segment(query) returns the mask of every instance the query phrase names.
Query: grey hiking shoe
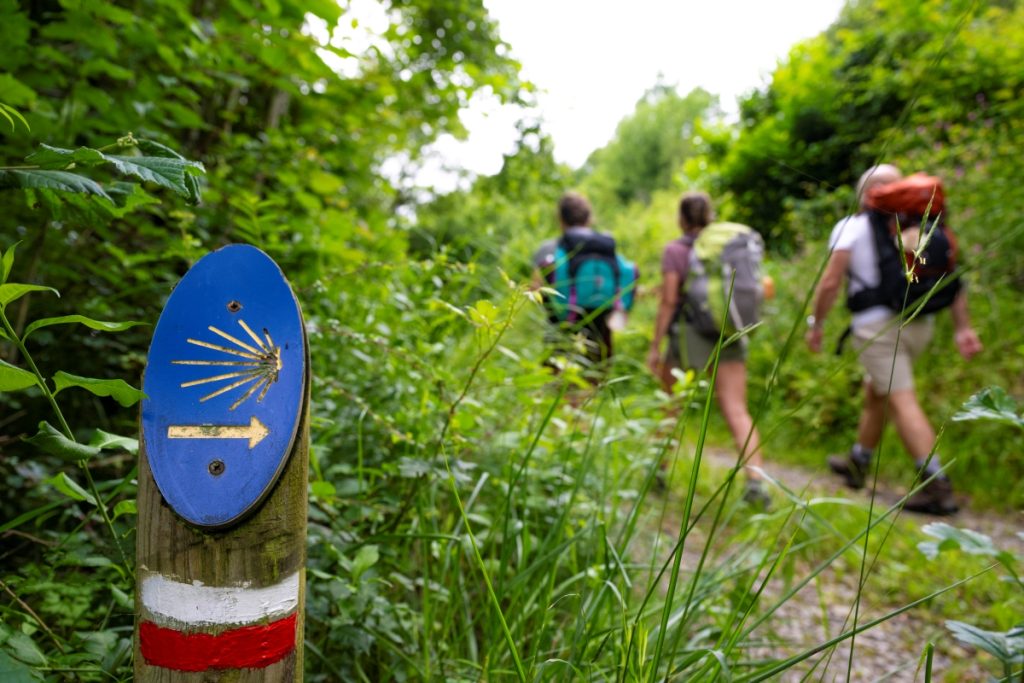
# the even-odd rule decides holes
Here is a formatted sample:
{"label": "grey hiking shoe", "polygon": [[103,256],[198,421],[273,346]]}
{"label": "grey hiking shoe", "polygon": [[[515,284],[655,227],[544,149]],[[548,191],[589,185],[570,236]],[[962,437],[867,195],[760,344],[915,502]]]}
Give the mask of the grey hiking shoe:
{"label": "grey hiking shoe", "polygon": [[959,508],[954,498],[952,485],[948,478],[944,477],[934,479],[908,498],[904,506],[904,510],[921,513],[940,516],[952,515],[958,512]]}
{"label": "grey hiking shoe", "polygon": [[771,506],[771,498],[764,490],[762,483],[757,480],[747,480],[742,496],[742,500],[747,504],[763,511],[767,511]]}
{"label": "grey hiking shoe", "polygon": [[862,465],[855,460],[849,453],[845,455],[832,455],[827,458],[827,462],[831,471],[843,477],[847,486],[854,489],[860,489],[864,487],[865,483],[865,479],[869,465]]}

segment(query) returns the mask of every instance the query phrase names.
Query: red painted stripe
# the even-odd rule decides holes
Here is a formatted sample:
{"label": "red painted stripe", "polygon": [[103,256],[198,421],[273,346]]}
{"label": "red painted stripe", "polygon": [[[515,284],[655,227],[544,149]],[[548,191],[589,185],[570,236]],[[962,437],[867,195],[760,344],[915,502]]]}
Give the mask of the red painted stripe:
{"label": "red painted stripe", "polygon": [[195,672],[213,669],[262,668],[281,660],[294,650],[296,635],[296,614],[266,625],[241,627],[214,635],[202,633],[186,634],[173,629],[161,627],[151,622],[144,622],[139,626],[140,648],[143,656],[148,664],[174,670]]}

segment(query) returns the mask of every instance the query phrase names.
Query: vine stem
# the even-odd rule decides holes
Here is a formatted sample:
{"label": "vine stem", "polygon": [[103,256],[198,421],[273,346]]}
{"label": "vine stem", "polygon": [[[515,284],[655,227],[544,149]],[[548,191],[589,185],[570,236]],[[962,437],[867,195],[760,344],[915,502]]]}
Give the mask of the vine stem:
{"label": "vine stem", "polygon": [[71,441],[76,440],[58,405],[43,376],[34,362],[23,341],[13,328],[8,320],[4,311],[0,309],[0,319],[7,334],[16,346],[28,366],[36,377],[37,384],[50,404],[57,418],[64,435]]}
{"label": "vine stem", "polygon": [[[71,441],[77,443],[75,437],[46,381],[33,360],[20,336],[16,333],[7,318],[4,310],[0,307],[0,319],[7,334],[16,346],[30,369],[36,377],[36,382],[53,409],[65,437]],[[134,569],[128,560],[127,554],[121,543],[108,512],[105,502],[97,487],[89,469],[86,459],[81,459],[77,461],[84,474],[95,503],[105,524],[109,530],[120,555],[125,568],[134,579]]]}
{"label": "vine stem", "polygon": [[64,653],[66,652],[62,643],[59,639],[38,614],[21,598],[11,589],[7,583],[0,579],[0,587],[12,597],[39,625],[51,638],[60,652]]}
{"label": "vine stem", "polygon": [[517,298],[510,307],[508,316],[489,344],[477,358],[459,395],[450,405],[443,428],[437,441],[437,449],[443,459],[453,494],[459,510],[461,520],[466,530],[478,568],[483,578],[488,596],[495,610],[506,645],[512,658],[518,680],[522,683],[527,681],[526,673],[519,653],[488,573],[459,492],[457,482],[451,469],[450,460],[444,442],[459,407],[473,386],[476,377],[483,365],[497,347],[523,305],[521,300]]}

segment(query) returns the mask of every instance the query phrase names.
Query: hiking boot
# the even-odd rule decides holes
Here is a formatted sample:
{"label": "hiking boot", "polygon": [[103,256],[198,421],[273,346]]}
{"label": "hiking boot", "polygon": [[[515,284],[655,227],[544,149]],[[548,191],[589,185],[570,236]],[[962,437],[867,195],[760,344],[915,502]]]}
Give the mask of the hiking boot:
{"label": "hiking boot", "polygon": [[827,462],[831,471],[843,477],[847,486],[854,489],[860,489],[864,487],[865,483],[865,479],[869,465],[859,463],[849,454],[844,455],[832,455],[827,458]]}
{"label": "hiking boot", "polygon": [[942,516],[955,514],[959,509],[953,495],[953,490],[950,480],[945,477],[934,479],[907,499],[904,505],[904,510],[933,515]]}
{"label": "hiking boot", "polygon": [[756,480],[748,480],[745,485],[744,491],[742,495],[743,502],[755,508],[766,511],[771,507],[771,498],[764,490],[762,483]]}

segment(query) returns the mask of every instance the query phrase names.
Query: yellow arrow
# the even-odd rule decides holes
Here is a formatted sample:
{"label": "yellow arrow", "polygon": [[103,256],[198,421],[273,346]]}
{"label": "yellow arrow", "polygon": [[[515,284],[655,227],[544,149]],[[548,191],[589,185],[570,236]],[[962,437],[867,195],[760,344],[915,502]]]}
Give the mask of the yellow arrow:
{"label": "yellow arrow", "polygon": [[252,449],[270,434],[270,430],[257,417],[253,416],[250,421],[249,425],[174,425],[168,426],[167,437],[174,439],[228,439],[247,438],[249,442],[249,448]]}

